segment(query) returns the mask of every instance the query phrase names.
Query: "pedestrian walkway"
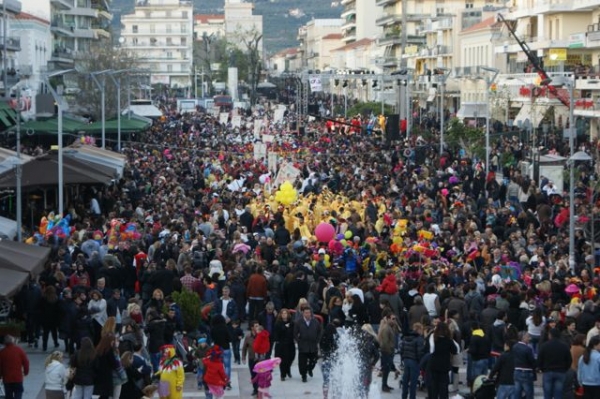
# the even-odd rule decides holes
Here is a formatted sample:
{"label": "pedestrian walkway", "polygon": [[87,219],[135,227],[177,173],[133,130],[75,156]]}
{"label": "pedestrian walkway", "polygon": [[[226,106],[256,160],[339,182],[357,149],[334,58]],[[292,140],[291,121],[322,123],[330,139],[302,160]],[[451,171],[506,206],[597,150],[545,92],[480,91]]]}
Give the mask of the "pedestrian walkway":
{"label": "pedestrian walkway", "polygon": [[[280,381],[280,374],[277,368],[273,373],[273,380],[270,392],[275,399],[323,398],[322,386],[322,377],[319,365],[315,368],[313,377],[308,377],[308,383],[303,383],[298,373],[297,362],[292,367],[292,378],[285,381]],[[38,349],[29,348],[22,345],[30,360],[30,374],[25,381],[25,387],[24,398],[46,399],[43,387],[44,381],[44,361],[49,352],[45,353]],[[252,399],[252,386],[250,382],[250,372],[247,365],[232,364],[232,370],[231,381],[232,389],[225,392],[225,398]],[[183,397],[187,399],[196,399],[205,398],[204,391],[197,389],[196,374],[187,373]],[[390,385],[395,388],[391,394],[382,393],[374,395],[383,399],[388,398],[399,397],[401,378],[394,380],[393,372],[390,376]],[[539,374],[535,385],[535,399],[543,398],[541,383],[541,374]],[[466,378],[466,367],[461,367],[460,372],[460,380],[464,382]],[[426,398],[426,390],[419,390],[416,397],[420,399]],[[469,391],[463,383],[460,387],[462,394]],[[378,387],[381,383],[381,379],[374,376]],[[396,357],[396,365],[400,359]]]}

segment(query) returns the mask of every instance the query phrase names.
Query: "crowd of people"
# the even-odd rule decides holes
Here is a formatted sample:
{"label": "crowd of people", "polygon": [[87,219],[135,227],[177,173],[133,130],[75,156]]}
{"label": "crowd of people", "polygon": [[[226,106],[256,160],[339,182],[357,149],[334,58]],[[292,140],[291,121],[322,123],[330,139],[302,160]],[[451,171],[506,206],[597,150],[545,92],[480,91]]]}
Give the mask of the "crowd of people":
{"label": "crowd of people", "polygon": [[[281,382],[293,377],[292,362],[298,357],[298,377],[307,382],[321,358],[325,397],[328,393],[328,375],[341,327],[351,331],[368,344],[361,359],[366,396],[373,366],[379,363],[383,392],[391,392],[390,376],[402,377],[402,398],[414,399],[419,385],[427,385],[429,399],[444,398],[459,390],[459,368],[467,364],[467,385],[474,391],[482,374],[496,381],[498,398],[533,398],[533,382],[541,370],[545,397],[598,397],[600,388],[600,317],[598,256],[584,224],[597,210],[597,197],[587,188],[595,173],[589,165],[578,166],[575,199],[556,192],[548,178],[535,181],[520,172],[529,148],[538,145],[506,137],[494,141],[488,175],[483,160],[463,158],[459,149],[449,148],[439,155],[435,123],[426,122],[431,135],[390,143],[383,132],[363,130],[359,122],[316,120],[307,123],[303,136],[289,130],[286,120],[276,122],[268,105],[243,118],[242,126],[224,125],[205,113],[167,114],[122,148],[128,162],[122,179],[109,186],[81,190],[68,199],[71,232],[66,238],[32,233],[29,243],[50,246],[53,252],[43,273],[32,278],[15,297],[13,316],[26,321],[25,341],[31,346],[58,349],[62,339],[74,373],[59,369],[61,351],[50,355],[46,374],[74,383],[77,398],[90,398],[93,392],[112,399],[142,397],[144,388],[172,373],[170,398],[182,397],[184,356],[176,362],[177,332],[183,332],[183,310],[172,294],[186,290],[197,294],[206,310],[192,337],[198,385],[210,397],[220,397],[230,386],[231,362],[248,363],[255,395],[265,394],[264,378],[257,378],[256,364],[277,357]],[[266,148],[300,172],[292,184],[298,195],[291,204],[275,201],[276,166],[252,151],[258,137],[249,123],[262,120],[262,133],[275,137]],[[569,264],[568,217],[577,217],[574,264]],[[320,223],[331,224],[336,234],[322,243],[314,231]],[[546,147],[563,155],[569,148],[555,136],[545,138]],[[55,398],[63,388],[47,382],[48,397]],[[0,374],[11,368],[0,354]],[[592,153],[593,144],[581,141],[578,147]],[[130,225],[137,235],[117,235]],[[568,215],[569,201],[575,201],[576,215]],[[501,165],[502,154],[510,154],[511,163]]]}

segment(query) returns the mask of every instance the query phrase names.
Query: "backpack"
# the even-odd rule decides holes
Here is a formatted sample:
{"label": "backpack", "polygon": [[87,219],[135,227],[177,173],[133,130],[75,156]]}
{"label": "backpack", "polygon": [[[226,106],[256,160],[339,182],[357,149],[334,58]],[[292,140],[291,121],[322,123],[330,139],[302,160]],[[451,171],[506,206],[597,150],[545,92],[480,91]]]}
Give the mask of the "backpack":
{"label": "backpack", "polygon": [[194,270],[203,269],[208,267],[208,261],[206,253],[204,251],[196,250],[192,252],[192,263]]}

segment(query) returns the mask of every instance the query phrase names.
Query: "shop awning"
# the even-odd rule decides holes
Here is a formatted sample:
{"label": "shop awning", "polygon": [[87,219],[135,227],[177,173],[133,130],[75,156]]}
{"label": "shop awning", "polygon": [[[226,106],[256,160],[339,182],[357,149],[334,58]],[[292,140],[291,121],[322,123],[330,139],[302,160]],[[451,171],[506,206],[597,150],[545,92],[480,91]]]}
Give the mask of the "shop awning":
{"label": "shop awning", "polygon": [[[121,117],[121,133],[137,133],[145,130],[152,126],[152,120],[138,115],[134,115],[129,118],[127,117]],[[80,131],[89,134],[100,134],[102,131],[102,121],[97,121],[95,122],[81,127]],[[105,132],[109,134],[116,134],[118,131],[118,119],[113,119],[105,121]]]}
{"label": "shop awning", "polygon": [[44,264],[50,252],[50,248],[27,244],[19,242],[6,240],[0,240],[0,274],[4,277],[2,269],[7,269],[29,273],[38,274],[43,270]]}
{"label": "shop awning", "polygon": [[8,103],[4,101],[0,101],[0,131],[6,130],[16,125],[17,117],[18,117],[16,111],[10,107]]}
{"label": "shop awning", "polygon": [[0,279],[0,297],[7,298],[12,296],[26,283],[29,278],[29,273],[4,268],[0,268],[0,274],[2,275],[2,279]]}
{"label": "shop awning", "polygon": [[[28,132],[29,134],[40,133],[58,133],[58,118],[56,117],[44,120],[33,120],[21,124],[20,128],[22,132]],[[80,131],[82,127],[87,125],[87,123],[81,119],[65,115],[63,115],[63,133],[71,134],[75,134]]]}
{"label": "shop awning", "polygon": [[109,167],[115,169],[115,175],[120,179],[123,175],[123,171],[126,161],[126,157],[116,152],[89,145],[76,144],[64,149],[64,155],[81,161],[90,163],[104,167]]}
{"label": "shop awning", "polygon": [[[78,160],[67,156],[63,156],[63,184],[107,184],[117,177],[113,168]],[[23,188],[35,187],[56,186],[58,183],[58,157],[55,151],[36,158],[24,164],[22,168],[22,175],[21,184]],[[12,169],[0,174],[0,188],[16,187],[16,177]]]}
{"label": "shop awning", "polygon": [[538,127],[542,121],[548,109],[549,105],[541,103],[535,103],[533,104],[525,102],[514,119],[513,126],[526,126],[529,124],[533,127]]}
{"label": "shop awning", "polygon": [[482,103],[462,103],[456,115],[456,117],[460,119],[469,118],[486,118],[488,110],[486,104]]}
{"label": "shop awning", "polygon": [[[0,174],[1,174],[8,170],[12,170],[15,166],[17,164],[18,160],[16,152],[5,148],[0,148]],[[21,162],[24,163],[28,162],[34,158],[24,154],[20,154]]]}
{"label": "shop awning", "polygon": [[151,104],[133,104],[127,108],[123,112],[124,118],[130,112],[136,115],[149,118],[158,118],[163,116],[163,112],[155,106]]}
{"label": "shop awning", "polygon": [[5,238],[12,240],[17,234],[17,221],[4,217],[0,216],[0,237]]}

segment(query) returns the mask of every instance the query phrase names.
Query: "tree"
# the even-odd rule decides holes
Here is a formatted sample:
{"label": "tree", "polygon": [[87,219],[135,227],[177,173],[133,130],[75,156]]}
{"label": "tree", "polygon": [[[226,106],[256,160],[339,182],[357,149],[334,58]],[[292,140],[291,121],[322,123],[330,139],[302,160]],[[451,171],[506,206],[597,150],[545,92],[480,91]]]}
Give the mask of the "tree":
{"label": "tree", "polygon": [[475,155],[482,157],[485,153],[485,145],[484,141],[485,137],[485,132],[479,127],[473,127],[464,125],[461,120],[457,118],[452,118],[449,124],[445,138],[446,142],[449,147],[456,149],[461,148],[465,150],[467,157],[471,158]]}
{"label": "tree", "polygon": [[250,100],[252,105],[256,104],[257,96],[257,87],[260,80],[260,76],[263,68],[262,56],[263,34],[254,28],[253,29],[242,31],[236,31],[235,38],[239,42],[233,45],[240,49],[246,61],[245,68],[240,68],[239,64],[235,64],[240,72],[240,81],[241,79],[241,73],[244,72],[247,74],[247,79],[244,79],[249,86],[250,94]]}
{"label": "tree", "polygon": [[[91,77],[89,73],[107,70],[126,70],[139,69],[139,60],[131,53],[124,49],[112,45],[109,40],[102,40],[91,43],[89,51],[79,54],[75,60],[75,67],[78,73],[71,76],[76,80],[79,91],[74,97],[74,101],[82,112],[90,115],[98,121],[101,117],[101,92]],[[104,82],[105,92],[105,115],[107,119],[116,115],[117,111],[117,89],[110,77],[103,75],[96,75],[100,83]],[[127,84],[123,78],[127,75],[127,71],[114,77],[121,78],[121,108],[127,105]],[[135,84],[134,80],[129,84]]]}
{"label": "tree", "polygon": [[[227,46],[227,40],[223,37],[212,34],[208,35],[204,34],[201,40],[195,41],[193,50],[194,58],[194,68],[200,73],[204,74],[204,81],[207,85],[206,95],[212,93],[212,81],[226,81],[228,59]],[[219,65],[218,69],[212,69],[215,64]],[[201,80],[195,84],[200,85],[203,79],[199,79]],[[223,74],[223,66],[225,69],[225,74]],[[201,75],[195,76],[195,80]]]}

